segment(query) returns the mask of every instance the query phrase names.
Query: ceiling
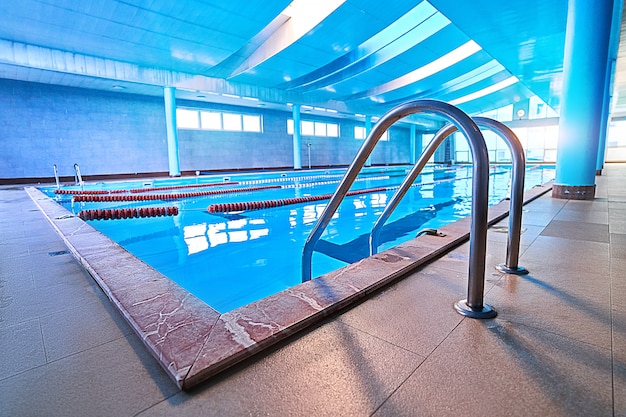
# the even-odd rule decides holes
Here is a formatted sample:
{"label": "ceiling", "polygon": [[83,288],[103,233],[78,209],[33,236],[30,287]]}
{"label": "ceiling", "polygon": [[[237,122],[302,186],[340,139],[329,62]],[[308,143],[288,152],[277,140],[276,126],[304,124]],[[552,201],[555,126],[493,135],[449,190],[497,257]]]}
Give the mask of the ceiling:
{"label": "ceiling", "polygon": [[[311,111],[345,115],[379,116],[398,103],[420,98],[433,98],[448,101],[473,114],[523,101],[536,94],[557,112],[559,107],[567,10],[567,0],[508,2],[485,0],[454,2],[447,0],[296,0],[228,0],[23,0],[0,2],[0,78],[147,95],[161,96],[165,86],[177,87],[176,98],[288,110],[291,103],[311,106]],[[622,62],[626,53],[619,51],[615,75],[614,111],[626,113],[626,67]]]}

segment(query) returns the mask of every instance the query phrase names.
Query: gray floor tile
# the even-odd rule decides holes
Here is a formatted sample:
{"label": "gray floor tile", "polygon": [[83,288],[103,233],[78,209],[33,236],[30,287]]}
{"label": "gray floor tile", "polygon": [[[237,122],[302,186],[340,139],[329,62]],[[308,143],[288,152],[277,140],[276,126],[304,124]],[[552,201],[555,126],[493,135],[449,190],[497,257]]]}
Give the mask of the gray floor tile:
{"label": "gray floor tile", "polygon": [[38,318],[29,321],[0,329],[0,372],[0,381],[6,378],[45,364],[46,360],[41,330]]}
{"label": "gray floor tile", "polygon": [[94,302],[45,316],[40,319],[43,336],[48,361],[54,361],[123,337],[127,335],[133,334],[133,330],[123,319],[113,305],[106,300],[99,300]]}
{"label": "gray floor tile", "polygon": [[548,236],[539,236],[531,246],[520,257],[521,264],[525,266],[534,274],[539,276],[556,270],[563,273],[582,273],[603,274],[609,276],[609,244],[600,242],[591,242]]}
{"label": "gray floor tile", "polygon": [[561,238],[587,241],[609,243],[609,228],[607,224],[589,223],[578,221],[572,221],[552,220],[545,228],[541,234],[543,236],[561,237]]}
{"label": "gray floor tile", "polygon": [[372,335],[423,356],[430,354],[463,318],[453,308],[454,303],[467,297],[467,275],[434,267],[426,267],[387,289],[366,302],[342,314],[338,320]]}
{"label": "gray floor tile", "polygon": [[[11,298],[11,303],[0,309],[0,328],[70,309],[107,298],[96,284],[90,285],[79,285],[64,283],[59,284],[45,287],[34,288],[30,290],[14,294]],[[87,273],[83,272],[87,277]]]}
{"label": "gray floor tile", "polygon": [[133,416],[179,391],[135,336],[130,336],[48,364],[0,381],[0,401],[3,415],[12,416],[123,416]]}
{"label": "gray floor tile", "polygon": [[565,206],[564,205],[564,210],[577,210],[583,212],[607,212],[609,206],[609,202],[605,199],[600,198],[596,197],[594,200],[566,200],[567,202]]}
{"label": "gray floor tile", "polygon": [[497,310],[501,318],[512,322],[525,324],[571,338],[610,349],[611,339],[610,278],[605,275],[566,275],[538,276],[532,274],[520,276],[507,275],[490,290],[486,296]]}
{"label": "gray floor tile", "polygon": [[626,234],[612,233],[610,234],[611,250],[610,257],[615,258],[626,259]]}
{"label": "gray floor tile", "polygon": [[554,220],[567,221],[588,223],[605,224],[609,224],[609,213],[605,210],[586,210],[572,209],[568,206],[563,209],[555,216]]}
{"label": "gray floor tile", "polygon": [[190,393],[182,392],[146,411],[140,416],[196,416],[201,415],[224,416],[301,416],[305,415],[326,416],[366,416],[371,414],[417,367],[423,361],[422,357],[338,322],[323,325],[244,368],[228,374]]}
{"label": "gray floor tile", "polygon": [[612,416],[611,365],[610,351],[528,327],[514,325],[498,319],[485,321],[465,319],[459,326],[374,415],[378,417],[383,416],[500,415],[515,416]]}

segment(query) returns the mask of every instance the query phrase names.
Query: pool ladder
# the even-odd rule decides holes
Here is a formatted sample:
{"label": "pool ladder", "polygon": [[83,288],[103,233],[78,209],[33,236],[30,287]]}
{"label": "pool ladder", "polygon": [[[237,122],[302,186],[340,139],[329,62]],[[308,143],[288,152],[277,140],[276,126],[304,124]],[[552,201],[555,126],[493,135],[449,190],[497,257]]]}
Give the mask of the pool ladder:
{"label": "pool ladder", "polygon": [[60,183],[60,181],[58,173],[57,165],[55,163],[53,166],[55,180],[57,189],[59,189],[61,188]]}
{"label": "pool ladder", "polygon": [[[302,282],[312,279],[312,255],[315,250],[334,257],[331,251],[325,250],[326,245],[317,246],[324,231],[378,142],[387,129],[400,119],[416,113],[428,113],[441,116],[452,123],[440,130],[425,149],[416,165],[411,169],[377,221],[370,235],[370,254],[376,253],[378,248],[378,237],[383,225],[438,147],[446,137],[458,130],[468,139],[473,161],[472,190],[468,290],[467,298],[457,302],[454,306],[458,313],[473,318],[494,318],[497,314],[496,310],[483,301],[488,214],[489,157],[486,145],[477,123],[455,106],[440,101],[424,99],[404,103],[394,108],[381,117],[366,139],[310,233],[304,246],[302,260]],[[477,118],[478,123],[501,135],[510,148],[513,159],[513,180],[511,196],[511,214],[506,266],[511,273],[526,273],[525,269],[517,265],[523,198],[523,183],[525,167],[524,153],[519,141],[510,129],[498,122],[489,119]]]}
{"label": "pool ladder", "polygon": [[76,185],[80,185],[82,190],[83,188],[84,190],[84,182],[81,175],[80,169],[77,163],[74,164],[75,176],[75,181]]}

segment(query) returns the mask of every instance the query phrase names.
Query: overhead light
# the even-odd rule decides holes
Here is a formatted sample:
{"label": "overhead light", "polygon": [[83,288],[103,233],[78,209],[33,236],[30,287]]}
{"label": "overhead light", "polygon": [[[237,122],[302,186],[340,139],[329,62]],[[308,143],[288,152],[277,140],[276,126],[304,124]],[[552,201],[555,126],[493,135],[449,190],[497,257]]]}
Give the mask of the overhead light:
{"label": "overhead light", "polygon": [[373,89],[368,92],[371,95],[380,95],[384,93],[404,87],[422,80],[446,69],[481,50],[482,48],[472,40],[464,44],[421,67]]}
{"label": "overhead light", "polygon": [[233,98],[237,98],[237,99],[241,98],[240,96],[231,94],[223,93],[222,94],[223,97]]}
{"label": "overhead light", "polygon": [[254,101],[258,101],[260,99],[253,97],[249,97],[243,96],[242,98],[246,100]]}
{"label": "overhead light", "polygon": [[114,90],[124,90],[126,87],[119,85],[113,85],[112,88]]}
{"label": "overhead light", "polygon": [[487,95],[503,89],[516,83],[520,80],[516,77],[512,76],[502,81],[480,90],[462,97],[450,101],[449,104],[456,105],[464,103],[483,97]]}

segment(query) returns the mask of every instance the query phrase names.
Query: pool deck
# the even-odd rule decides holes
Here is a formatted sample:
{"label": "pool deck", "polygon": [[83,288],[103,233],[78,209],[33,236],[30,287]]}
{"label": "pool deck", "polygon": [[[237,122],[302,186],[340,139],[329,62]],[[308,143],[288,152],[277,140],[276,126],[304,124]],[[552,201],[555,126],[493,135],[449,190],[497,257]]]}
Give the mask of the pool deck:
{"label": "pool deck", "polygon": [[[350,297],[359,301],[355,307],[328,310],[302,293],[293,298],[321,307],[310,313],[317,324],[309,329],[295,328],[281,340],[275,340],[273,328],[264,338],[271,347],[216,375],[185,392],[172,379],[177,370],[193,371],[178,365],[166,372],[144,344],[162,344],[158,329],[137,331],[136,322],[113,306],[125,287],[102,289],[83,264],[66,251],[66,245],[22,187],[0,187],[0,224],[2,252],[0,273],[0,415],[116,415],[166,416],[187,415],[319,415],[392,416],[480,414],[495,415],[626,416],[626,280],[621,272],[626,265],[626,164],[609,164],[599,178],[595,201],[554,200],[547,194],[525,206],[521,264],[531,271],[527,276],[501,275],[493,267],[505,259],[506,234],[494,227],[488,235],[485,300],[499,311],[497,319],[481,321],[460,317],[451,306],[467,294],[467,243],[392,284],[361,285]],[[379,255],[376,266],[397,266],[413,256],[402,249]],[[142,298],[125,301],[140,310],[146,304]],[[85,236],[84,243],[92,242],[92,255],[104,250]],[[361,279],[367,278],[371,269],[359,265]],[[158,278],[135,284],[148,289]],[[177,330],[172,321],[164,320],[170,334]],[[231,329],[239,321],[231,319],[222,327]],[[78,219],[59,219],[57,223],[68,224]],[[194,364],[205,354],[194,352]],[[126,273],[142,279],[133,268]],[[194,326],[211,324],[196,319]],[[249,340],[236,344],[250,348]],[[448,235],[452,240],[456,232],[451,228]],[[284,326],[272,319],[277,329]],[[255,308],[260,316],[266,310]]]}

